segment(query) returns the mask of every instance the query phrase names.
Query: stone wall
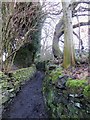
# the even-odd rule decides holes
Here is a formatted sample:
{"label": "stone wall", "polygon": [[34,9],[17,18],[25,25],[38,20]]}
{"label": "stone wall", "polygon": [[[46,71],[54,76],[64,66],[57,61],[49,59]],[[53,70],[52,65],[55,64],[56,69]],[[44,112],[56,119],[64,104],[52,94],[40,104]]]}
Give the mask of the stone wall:
{"label": "stone wall", "polygon": [[61,69],[59,69],[55,71],[52,70],[51,73],[49,70],[44,81],[43,90],[43,92],[48,111],[51,117],[54,118],[62,118],[60,119],[67,118],[90,118],[90,85],[88,85],[87,80],[82,80],[72,79],[65,75],[62,75]]}

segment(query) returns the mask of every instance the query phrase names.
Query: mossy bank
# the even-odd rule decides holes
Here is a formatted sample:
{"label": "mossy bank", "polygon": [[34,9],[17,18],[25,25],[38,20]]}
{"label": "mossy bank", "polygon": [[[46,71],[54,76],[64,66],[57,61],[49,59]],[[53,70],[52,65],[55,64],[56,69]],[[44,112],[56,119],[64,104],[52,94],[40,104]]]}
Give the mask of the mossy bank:
{"label": "mossy bank", "polygon": [[29,80],[34,74],[36,72],[36,68],[33,64],[33,66],[27,68],[23,68],[15,71],[11,71],[8,75],[3,74],[5,73],[0,72],[0,82],[1,94],[2,98],[0,102],[3,104],[1,105],[3,105],[12,99],[20,89],[20,88],[24,83],[25,85],[25,81]]}
{"label": "mossy bank", "polygon": [[68,76],[63,74],[63,69],[60,67],[58,67],[58,68],[54,70],[48,71],[44,80],[43,87],[43,92],[48,111],[51,117],[54,118],[62,118],[60,119],[67,118],[78,118],[76,119],[83,118],[90,118],[90,84],[89,86],[87,80],[83,80],[73,79]]}

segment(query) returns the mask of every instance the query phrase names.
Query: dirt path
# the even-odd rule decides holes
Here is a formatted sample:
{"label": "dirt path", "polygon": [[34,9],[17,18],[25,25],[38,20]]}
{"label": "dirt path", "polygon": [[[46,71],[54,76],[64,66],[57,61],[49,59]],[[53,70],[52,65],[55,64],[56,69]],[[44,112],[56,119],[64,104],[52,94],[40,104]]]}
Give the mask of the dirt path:
{"label": "dirt path", "polygon": [[44,73],[38,71],[32,79],[33,80],[31,80],[27,82],[26,83],[22,88],[20,92],[18,94],[13,100],[12,103],[10,103],[6,109],[6,111],[4,111],[3,116],[3,118],[47,118],[47,114],[45,109],[44,100],[43,102],[42,88],[42,84],[44,76]]}

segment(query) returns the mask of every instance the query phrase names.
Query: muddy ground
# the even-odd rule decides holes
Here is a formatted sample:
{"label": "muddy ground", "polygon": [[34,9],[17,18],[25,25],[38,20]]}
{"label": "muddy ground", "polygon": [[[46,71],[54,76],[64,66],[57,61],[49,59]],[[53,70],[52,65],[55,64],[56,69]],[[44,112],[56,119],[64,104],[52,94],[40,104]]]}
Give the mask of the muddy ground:
{"label": "muddy ground", "polygon": [[8,118],[48,118],[48,117],[45,106],[44,101],[43,95],[42,92],[42,86],[44,77],[44,73],[39,71],[37,71],[33,77],[28,81],[27,81],[25,85],[21,87],[21,89],[17,95],[8,106],[4,109],[2,117],[2,120],[5,118],[7,119]]}

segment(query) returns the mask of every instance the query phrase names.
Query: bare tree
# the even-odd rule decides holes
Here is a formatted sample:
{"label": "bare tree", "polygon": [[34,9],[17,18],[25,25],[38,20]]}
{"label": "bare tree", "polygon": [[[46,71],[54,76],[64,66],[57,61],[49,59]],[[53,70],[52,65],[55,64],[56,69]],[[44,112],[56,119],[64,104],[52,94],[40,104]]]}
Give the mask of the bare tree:
{"label": "bare tree", "polygon": [[32,33],[38,30],[37,28],[39,19],[40,20],[41,20],[41,22],[43,22],[42,17],[43,19],[44,14],[41,11],[42,8],[40,7],[40,3],[34,2],[27,3],[23,2],[25,3],[18,2],[14,3],[16,2],[5,2],[7,3],[3,3],[2,6],[3,12],[2,10],[3,28],[3,51],[4,49],[3,54],[4,52],[6,56],[5,57],[5,61],[3,63],[3,70],[6,72],[10,70],[12,65],[13,65],[13,63],[16,53],[20,48],[22,46],[26,43],[32,43],[31,33],[32,34],[34,34]]}
{"label": "bare tree", "polygon": [[[55,28],[55,30],[53,40],[53,46],[52,47],[54,56],[57,56],[55,57],[60,58],[60,52],[61,54],[60,50],[59,45],[58,47],[60,37],[64,34],[64,27],[63,16],[59,21]],[[78,16],[76,15],[79,13],[77,13],[79,10],[79,8],[81,12],[82,11],[81,17],[82,15],[83,17],[83,11],[89,11],[89,9],[83,9],[83,10],[80,8],[79,7],[76,11],[77,6],[81,3],[89,5],[88,4],[90,3],[88,1],[84,2],[85,1],[79,2],[81,1],[77,2],[73,2],[68,6],[71,7],[72,7],[72,17]],[[78,27],[81,26],[85,26],[90,24],[90,20],[87,21],[89,22],[79,22],[78,24],[74,24],[73,27],[73,29]],[[54,44],[56,40],[56,46],[57,46],[55,49]],[[75,32],[74,33],[76,36]],[[81,38],[80,41],[81,43]],[[58,48],[58,53],[57,51]],[[62,58],[62,53],[61,56]],[[78,38],[79,40],[79,37]]]}

